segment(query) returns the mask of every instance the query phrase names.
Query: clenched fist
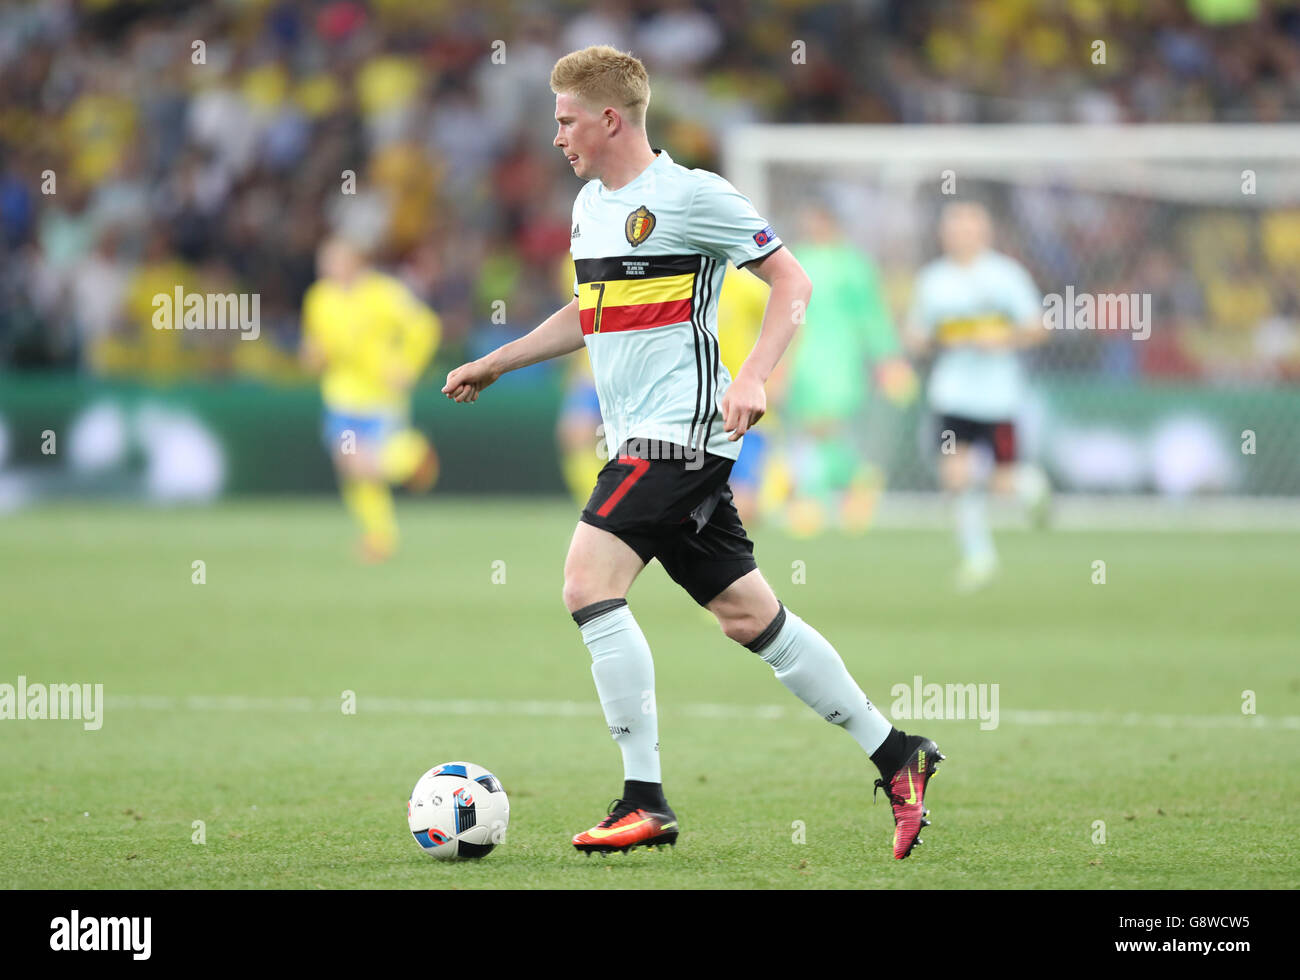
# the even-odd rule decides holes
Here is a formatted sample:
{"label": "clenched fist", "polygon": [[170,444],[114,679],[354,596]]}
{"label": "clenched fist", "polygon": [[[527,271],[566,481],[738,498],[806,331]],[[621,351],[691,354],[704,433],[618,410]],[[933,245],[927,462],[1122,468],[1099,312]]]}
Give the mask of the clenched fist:
{"label": "clenched fist", "polygon": [[449,372],[446,383],[441,390],[451,399],[459,403],[476,401],[482,391],[498,379],[500,372],[492,369],[481,359],[460,366]]}
{"label": "clenched fist", "polygon": [[766,394],[762,383],[742,373],[735,378],[722,399],[721,408],[724,418],[723,429],[727,432],[729,441],[735,441],[742,437],[766,412]]}

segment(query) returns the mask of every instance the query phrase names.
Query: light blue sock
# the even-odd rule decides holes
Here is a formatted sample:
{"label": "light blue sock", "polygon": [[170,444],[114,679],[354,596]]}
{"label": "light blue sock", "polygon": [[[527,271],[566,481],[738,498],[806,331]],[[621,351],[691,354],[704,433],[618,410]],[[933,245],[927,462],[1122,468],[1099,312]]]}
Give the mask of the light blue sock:
{"label": "light blue sock", "polygon": [[969,562],[988,562],[997,557],[987,518],[985,490],[971,488],[958,493],[955,501],[957,536],[963,559]]}
{"label": "light blue sock", "polygon": [[625,779],[656,783],[662,783],[658,745],[657,715],[654,697],[654,666],[648,643],[624,600],[618,605],[584,620],[580,618],[590,607],[573,613],[592,658],[592,674],[610,732],[622,752]]}
{"label": "light blue sock", "polygon": [[[826,720],[847,730],[869,755],[879,748],[893,727],[868,699],[850,675],[839,654],[823,636],[782,605],[783,620],[774,638],[754,651],[772,667],[777,678],[796,696]],[[761,643],[765,636],[754,642]]]}

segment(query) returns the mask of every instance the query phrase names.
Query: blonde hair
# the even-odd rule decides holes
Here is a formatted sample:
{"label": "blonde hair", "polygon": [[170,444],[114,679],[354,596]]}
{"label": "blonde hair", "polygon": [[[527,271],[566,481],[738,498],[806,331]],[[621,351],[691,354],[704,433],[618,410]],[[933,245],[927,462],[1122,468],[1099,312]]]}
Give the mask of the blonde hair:
{"label": "blonde hair", "polygon": [[550,86],[553,92],[572,94],[599,111],[608,105],[620,110],[631,124],[643,127],[650,97],[650,89],[647,72],[642,62],[631,54],[606,45],[595,45],[566,55],[557,61],[551,73]]}

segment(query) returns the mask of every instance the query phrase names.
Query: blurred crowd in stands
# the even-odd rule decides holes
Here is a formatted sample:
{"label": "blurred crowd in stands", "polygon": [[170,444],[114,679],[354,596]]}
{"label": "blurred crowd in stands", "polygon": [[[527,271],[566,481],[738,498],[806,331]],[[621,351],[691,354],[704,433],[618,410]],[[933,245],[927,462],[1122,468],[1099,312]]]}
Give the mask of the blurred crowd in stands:
{"label": "blurred crowd in stands", "polygon": [[[549,71],[559,54],[593,43],[609,43],[643,57],[652,74],[651,139],[686,165],[717,169],[726,128],[742,123],[1283,122],[1300,118],[1300,0],[893,0],[726,2],[639,0],[456,3],[445,0],[178,2],[45,0],[0,8],[0,365],[167,378],[199,373],[294,378],[300,297],[314,278],[314,248],[335,228],[365,243],[443,317],[445,356],[473,355],[533,325],[570,295],[564,271],[576,180],[555,149]],[[1141,267],[1112,271],[1157,293],[1156,305],[1190,321],[1239,327],[1280,361],[1298,358],[1300,212],[1266,217],[1207,216],[1176,253],[1158,247],[1138,252]],[[262,342],[242,344],[225,334],[153,330],[153,297],[181,285],[186,292],[259,294]],[[1020,257],[1046,276],[1053,257],[1034,254],[1034,235],[1026,222]],[[1165,373],[1206,373],[1180,354],[1162,362]],[[1082,232],[1104,238],[1118,226],[1095,221]],[[1106,39],[1104,64],[1092,57],[1094,39]],[[491,314],[504,298],[505,324]]]}

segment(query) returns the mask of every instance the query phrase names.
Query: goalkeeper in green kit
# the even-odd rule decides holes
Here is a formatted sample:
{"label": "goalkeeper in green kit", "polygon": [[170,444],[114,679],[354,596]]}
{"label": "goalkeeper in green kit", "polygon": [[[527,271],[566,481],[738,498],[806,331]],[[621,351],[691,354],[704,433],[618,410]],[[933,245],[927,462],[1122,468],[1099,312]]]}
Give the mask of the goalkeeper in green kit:
{"label": "goalkeeper in green kit", "polygon": [[869,527],[885,479],[881,468],[864,456],[861,416],[871,394],[873,377],[882,395],[898,406],[914,400],[918,387],[915,374],[905,358],[872,260],[844,238],[834,214],[820,202],[806,208],[802,216],[803,239],[799,246],[800,260],[818,288],[792,353],[781,405],[785,426],[792,496],[787,515],[789,530],[797,536],[814,536],[830,522],[845,532],[860,533]]}

